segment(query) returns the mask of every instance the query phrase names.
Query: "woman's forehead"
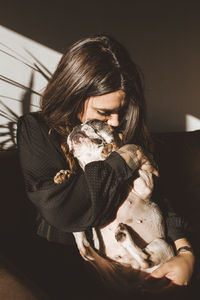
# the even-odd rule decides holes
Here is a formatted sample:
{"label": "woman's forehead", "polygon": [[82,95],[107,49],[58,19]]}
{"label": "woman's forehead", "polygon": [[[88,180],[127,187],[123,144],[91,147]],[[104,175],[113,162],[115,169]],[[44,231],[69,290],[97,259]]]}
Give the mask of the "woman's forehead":
{"label": "woman's forehead", "polygon": [[100,96],[90,97],[89,104],[90,105],[94,108],[105,110],[114,110],[118,109],[124,105],[125,99],[125,95],[124,91],[120,90],[107,94],[105,94]]}

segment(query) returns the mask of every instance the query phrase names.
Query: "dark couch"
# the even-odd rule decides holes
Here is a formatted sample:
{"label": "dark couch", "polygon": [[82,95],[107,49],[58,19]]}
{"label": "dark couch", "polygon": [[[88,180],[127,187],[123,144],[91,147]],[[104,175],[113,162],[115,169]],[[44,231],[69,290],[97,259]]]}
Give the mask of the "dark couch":
{"label": "dark couch", "polygon": [[[34,282],[31,281],[28,273],[24,272],[24,260],[26,255],[25,251],[27,243],[31,243],[31,249],[34,253],[34,217],[35,211],[27,199],[24,190],[23,179],[21,173],[17,154],[17,150],[0,151],[0,174],[1,190],[0,215],[0,299],[14,299],[19,300],[28,299],[47,299],[46,295],[38,289]],[[153,134],[153,138],[155,143],[155,151],[160,172],[160,178],[161,184],[166,195],[171,199],[174,206],[178,213],[186,218],[190,221],[192,230],[192,242],[197,257],[196,261],[197,268],[199,264],[200,244],[200,139],[200,130],[192,132],[164,133]],[[198,277],[196,277],[190,288],[191,299],[195,299],[198,291]],[[68,297],[65,299],[73,299],[73,297]],[[194,292],[195,298],[191,297]]]}

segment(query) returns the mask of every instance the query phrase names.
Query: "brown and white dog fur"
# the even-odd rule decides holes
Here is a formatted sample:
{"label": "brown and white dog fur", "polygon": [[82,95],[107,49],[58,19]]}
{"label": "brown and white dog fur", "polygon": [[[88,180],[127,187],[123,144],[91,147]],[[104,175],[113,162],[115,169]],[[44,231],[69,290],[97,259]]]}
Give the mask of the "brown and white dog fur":
{"label": "brown and white dog fur", "polygon": [[[175,255],[172,246],[166,242],[164,221],[160,209],[151,199],[154,184],[153,183],[152,173],[139,168],[138,176],[133,182],[127,197],[120,206],[113,221],[106,225],[99,228],[93,228],[93,234],[94,248],[92,248],[84,232],[78,232],[74,233],[77,246],[83,258],[93,263],[103,276],[107,273],[109,263],[112,267],[111,273],[116,271],[112,264],[117,265],[117,269],[122,266],[121,276],[125,276],[124,269],[130,275],[132,279],[129,285],[134,286],[132,281],[137,284],[142,280],[140,275],[150,273]],[[83,170],[88,163],[95,161],[104,160],[110,153],[118,148],[119,141],[115,135],[111,127],[103,122],[96,120],[89,120],[82,124],[75,127],[69,136],[67,142],[71,151],[78,161]],[[55,177],[55,182],[59,183],[59,172]],[[110,274],[110,278],[116,281],[116,277]],[[135,280],[138,275],[139,281]]]}

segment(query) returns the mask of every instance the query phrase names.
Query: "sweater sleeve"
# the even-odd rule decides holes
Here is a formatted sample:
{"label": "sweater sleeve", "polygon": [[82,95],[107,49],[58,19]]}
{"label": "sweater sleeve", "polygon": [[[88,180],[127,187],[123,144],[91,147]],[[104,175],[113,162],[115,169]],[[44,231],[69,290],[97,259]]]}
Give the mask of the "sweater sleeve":
{"label": "sweater sleeve", "polygon": [[166,197],[165,196],[160,188],[159,180],[155,178],[154,185],[154,189],[152,197],[154,201],[158,204],[163,214],[165,222],[166,228],[166,234],[168,238],[172,241],[175,241],[179,239],[184,238],[190,239],[191,231],[191,227],[189,223],[186,219],[179,215],[177,213],[174,208],[172,203],[171,200]]}
{"label": "sweater sleeve", "polygon": [[166,198],[163,199],[163,200],[165,208],[165,216],[167,231],[167,236],[173,241],[175,241],[182,238],[187,238],[189,241],[191,237],[191,226],[187,220],[183,217],[177,214],[171,204],[170,200]]}
{"label": "sweater sleeve", "polygon": [[42,118],[38,113],[29,113],[19,119],[18,125],[17,138],[20,162],[24,177],[27,195],[32,203],[36,206],[38,211],[47,222],[60,230],[68,232],[83,231],[92,226],[103,225],[113,217],[121,200],[119,191],[122,183],[129,179],[133,173],[119,154],[114,152],[104,161],[89,163],[86,167],[84,173],[81,169],[68,180],[60,184],[55,184],[53,179],[57,172],[68,167],[56,136],[52,134],[48,134],[49,129]]}

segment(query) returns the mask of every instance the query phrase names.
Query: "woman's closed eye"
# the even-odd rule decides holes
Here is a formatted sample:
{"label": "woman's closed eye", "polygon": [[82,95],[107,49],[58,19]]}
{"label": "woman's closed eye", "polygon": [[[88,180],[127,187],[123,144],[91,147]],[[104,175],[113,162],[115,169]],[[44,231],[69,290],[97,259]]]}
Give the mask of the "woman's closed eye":
{"label": "woman's closed eye", "polygon": [[109,112],[97,111],[98,114],[102,116],[110,116],[111,112]]}

